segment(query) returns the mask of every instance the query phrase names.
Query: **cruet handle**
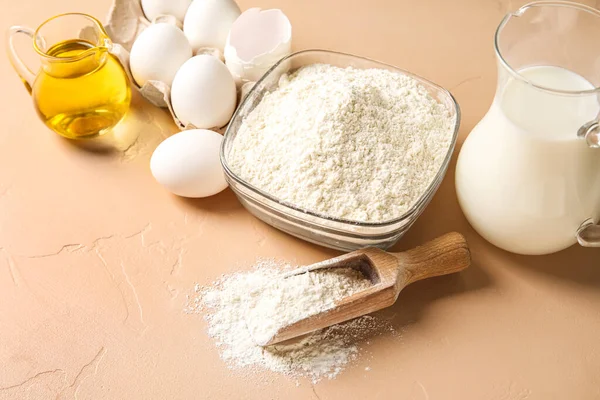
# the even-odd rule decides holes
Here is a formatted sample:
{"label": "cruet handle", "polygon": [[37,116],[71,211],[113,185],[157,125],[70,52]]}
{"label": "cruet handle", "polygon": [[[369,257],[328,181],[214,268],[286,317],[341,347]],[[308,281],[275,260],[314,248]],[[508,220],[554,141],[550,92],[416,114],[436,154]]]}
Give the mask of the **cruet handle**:
{"label": "cruet handle", "polygon": [[18,34],[25,34],[33,40],[35,31],[30,28],[21,26],[14,26],[8,29],[7,40],[8,55],[11,63],[25,85],[31,95],[33,83],[35,79],[35,75],[25,64],[19,57],[16,51],[14,43],[14,37]]}

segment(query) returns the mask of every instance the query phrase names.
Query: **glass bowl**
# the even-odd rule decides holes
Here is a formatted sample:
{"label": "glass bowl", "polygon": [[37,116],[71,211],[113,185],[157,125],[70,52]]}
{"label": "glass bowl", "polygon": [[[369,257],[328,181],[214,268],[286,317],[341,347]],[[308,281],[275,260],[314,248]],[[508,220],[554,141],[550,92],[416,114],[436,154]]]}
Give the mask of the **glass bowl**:
{"label": "glass bowl", "polygon": [[[243,206],[255,216],[270,225],[287,233],[316,244],[344,251],[350,251],[369,246],[373,246],[386,249],[395,244],[411,226],[429,203],[444,177],[456,142],[460,120],[460,110],[453,96],[445,89],[420,77],[390,65],[348,54],[322,50],[305,50],[290,55],[282,59],[269,70],[254,86],[234,114],[225,134],[221,149],[220,156],[227,182]],[[247,182],[230,169],[228,162],[228,156],[240,127],[246,117],[259,103],[264,95],[276,89],[281,75],[308,64],[322,63],[342,67],[351,67],[363,69],[374,68],[384,69],[408,75],[421,83],[434,98],[444,105],[455,119],[455,124],[451,144],[440,168],[429,187],[408,211],[399,217],[385,222],[365,223],[334,218],[318,214],[280,200]]]}

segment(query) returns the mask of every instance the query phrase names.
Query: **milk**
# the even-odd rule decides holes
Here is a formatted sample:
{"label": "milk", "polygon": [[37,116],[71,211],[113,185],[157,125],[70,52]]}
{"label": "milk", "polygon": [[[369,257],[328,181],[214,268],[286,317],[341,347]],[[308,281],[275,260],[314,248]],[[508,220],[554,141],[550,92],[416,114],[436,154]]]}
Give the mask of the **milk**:
{"label": "milk", "polygon": [[[511,76],[499,90],[489,111],[467,138],[459,155],[456,172],[456,186],[458,198],[463,211],[472,226],[487,240],[499,247],[512,252],[524,254],[545,254],[561,250],[575,243],[577,228],[590,217],[596,222],[600,216],[600,150],[588,148],[586,141],[577,137],[578,128],[595,118],[600,110],[597,96],[567,96],[537,89]],[[535,66],[518,71],[528,80],[546,88],[571,91],[593,89],[593,85],[577,74],[563,68],[548,66]]]}

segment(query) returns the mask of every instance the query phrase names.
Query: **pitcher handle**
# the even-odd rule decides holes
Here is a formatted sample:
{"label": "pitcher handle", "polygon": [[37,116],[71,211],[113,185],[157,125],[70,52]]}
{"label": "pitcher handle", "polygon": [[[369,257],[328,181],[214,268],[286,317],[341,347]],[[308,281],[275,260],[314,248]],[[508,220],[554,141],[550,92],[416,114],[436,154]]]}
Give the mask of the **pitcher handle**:
{"label": "pitcher handle", "polygon": [[19,26],[14,26],[8,29],[7,42],[8,55],[11,63],[19,76],[25,85],[30,94],[31,94],[34,81],[36,76],[25,64],[19,57],[15,48],[14,41],[14,37],[18,34],[25,34],[33,40],[34,38],[34,30],[27,27]]}
{"label": "pitcher handle", "polygon": [[[589,247],[600,247],[600,225],[594,223],[593,219],[588,219],[581,224],[577,231],[576,235],[578,243],[582,246]],[[591,148],[600,150],[600,120],[597,118],[589,122],[580,127],[577,132],[577,136],[581,139],[586,140],[587,145]]]}
{"label": "pitcher handle", "polygon": [[582,139],[585,139],[589,147],[599,149],[600,147],[600,123],[598,120],[594,120],[587,123],[580,127],[577,133],[578,137]]}
{"label": "pitcher handle", "polygon": [[587,220],[580,226],[577,232],[577,238],[578,242],[581,246],[588,247],[600,247],[600,225],[594,224],[593,220]]}

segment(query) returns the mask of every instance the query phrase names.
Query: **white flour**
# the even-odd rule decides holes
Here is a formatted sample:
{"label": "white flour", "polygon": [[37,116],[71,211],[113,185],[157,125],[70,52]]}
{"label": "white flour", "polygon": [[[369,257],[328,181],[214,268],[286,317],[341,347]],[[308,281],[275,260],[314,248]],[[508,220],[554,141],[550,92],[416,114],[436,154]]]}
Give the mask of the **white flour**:
{"label": "white flour", "polygon": [[291,276],[284,279],[275,278],[264,287],[252,290],[245,304],[247,326],[255,342],[260,343],[266,343],[277,333],[279,329],[307,317],[334,307],[336,301],[362,290],[366,289],[373,284],[358,271],[347,268],[318,271]]}
{"label": "white flour", "polygon": [[282,76],[277,90],[265,96],[244,121],[233,144],[229,158],[231,168],[248,182],[283,201],[314,212],[338,218],[366,222],[381,222],[401,216],[416,202],[433,180],[443,161],[450,145],[455,121],[446,108],[429,95],[425,88],[408,76],[380,69],[345,69],[323,64],[304,66],[293,74]]}
{"label": "white flour", "polygon": [[196,289],[196,295],[190,302],[190,311],[206,311],[209,335],[215,339],[222,358],[230,367],[258,367],[295,377],[306,376],[316,382],[324,377],[333,378],[351,361],[358,356],[360,342],[370,336],[391,330],[391,326],[371,316],[366,316],[316,332],[291,344],[280,344],[263,348],[257,345],[249,327],[253,326],[253,335],[271,335],[281,326],[331,307],[336,300],[368,287],[372,284],[358,272],[346,269],[333,272],[313,272],[286,278],[282,277],[282,266],[271,261],[263,261],[250,271],[237,273],[224,277],[209,287]]}

